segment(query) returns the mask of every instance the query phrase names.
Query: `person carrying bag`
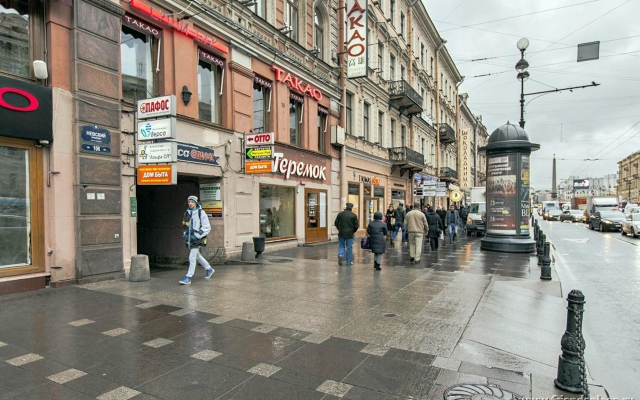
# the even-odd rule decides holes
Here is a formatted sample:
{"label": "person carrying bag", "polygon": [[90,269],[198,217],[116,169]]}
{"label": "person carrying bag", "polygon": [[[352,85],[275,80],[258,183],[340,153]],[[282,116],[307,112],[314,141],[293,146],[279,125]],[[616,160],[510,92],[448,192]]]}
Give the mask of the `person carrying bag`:
{"label": "person carrying bag", "polygon": [[200,252],[200,247],[206,246],[207,240],[207,236],[211,230],[211,226],[207,215],[201,207],[196,196],[188,196],[188,208],[185,212],[183,219],[183,237],[186,247],[190,249],[189,258],[189,268],[186,276],[178,282],[183,285],[187,285],[191,283],[192,276],[194,275],[196,264],[199,263],[205,268],[205,279],[209,279],[213,273],[214,270]]}

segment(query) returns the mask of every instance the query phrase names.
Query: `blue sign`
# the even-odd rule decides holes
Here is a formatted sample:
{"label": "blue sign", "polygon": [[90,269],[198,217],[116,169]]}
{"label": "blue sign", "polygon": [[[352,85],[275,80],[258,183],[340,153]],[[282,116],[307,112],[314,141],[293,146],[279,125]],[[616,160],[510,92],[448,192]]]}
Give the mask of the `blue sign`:
{"label": "blue sign", "polygon": [[220,157],[215,155],[215,150],[192,144],[183,143],[177,142],[177,157],[178,161],[183,161],[210,165],[219,166],[218,160]]}
{"label": "blue sign", "polygon": [[82,150],[85,151],[91,152],[106,153],[110,153],[110,147],[108,146],[103,146],[83,143],[82,146]]}
{"label": "blue sign", "polygon": [[111,141],[110,132],[106,129],[93,125],[86,125],[81,127],[81,131],[82,141],[90,143],[104,144],[109,145]]}

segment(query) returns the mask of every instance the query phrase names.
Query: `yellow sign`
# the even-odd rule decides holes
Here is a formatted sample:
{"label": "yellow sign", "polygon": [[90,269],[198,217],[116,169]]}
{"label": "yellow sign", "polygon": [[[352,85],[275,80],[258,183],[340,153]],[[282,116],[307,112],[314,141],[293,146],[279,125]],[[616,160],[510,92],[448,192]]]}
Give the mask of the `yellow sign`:
{"label": "yellow sign", "polygon": [[455,190],[451,192],[449,196],[450,200],[454,202],[458,202],[462,200],[462,194],[459,190]]}

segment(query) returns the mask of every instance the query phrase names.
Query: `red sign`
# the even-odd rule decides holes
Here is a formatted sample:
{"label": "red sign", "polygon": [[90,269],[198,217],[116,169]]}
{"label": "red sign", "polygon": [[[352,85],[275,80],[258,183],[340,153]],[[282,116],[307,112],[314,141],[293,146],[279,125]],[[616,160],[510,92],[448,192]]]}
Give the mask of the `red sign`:
{"label": "red sign", "polygon": [[309,84],[304,83],[299,77],[293,76],[289,73],[279,68],[272,64],[272,68],[276,73],[276,80],[282,83],[288,84],[292,88],[313,98],[319,101],[323,98],[321,91],[313,87]]}
{"label": "red sign", "polygon": [[217,39],[204,33],[197,31],[191,27],[185,22],[179,20],[178,14],[166,14],[154,7],[139,0],[130,0],[130,6],[151,17],[173,28],[177,31],[184,34],[189,37],[226,54],[229,52],[228,47],[217,41]]}
{"label": "red sign", "polygon": [[265,133],[250,134],[245,136],[247,147],[250,147],[258,145],[274,144],[274,132],[263,132]]}
{"label": "red sign", "polygon": [[[30,93],[20,89],[14,88],[10,88],[6,87],[4,88],[0,88],[0,107],[6,108],[10,110],[22,112],[29,112],[37,110],[39,106],[39,102],[35,96]],[[12,105],[5,101],[3,97],[5,93],[12,93],[17,94],[24,97],[29,102],[29,106],[21,107]]]}

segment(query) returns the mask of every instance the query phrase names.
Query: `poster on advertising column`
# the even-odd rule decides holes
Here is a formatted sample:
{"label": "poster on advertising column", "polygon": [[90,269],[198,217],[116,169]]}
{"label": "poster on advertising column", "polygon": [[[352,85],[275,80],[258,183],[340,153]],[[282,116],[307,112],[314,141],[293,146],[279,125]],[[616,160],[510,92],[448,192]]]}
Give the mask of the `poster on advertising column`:
{"label": "poster on advertising column", "polygon": [[529,188],[530,189],[530,155],[521,155],[520,174],[521,174],[520,197],[520,232],[521,235],[530,235],[530,217],[531,209]]}
{"label": "poster on advertising column", "polygon": [[516,234],[517,210],[517,200],[518,196],[516,191],[517,183],[517,154],[490,157],[487,161],[487,197],[489,203],[487,207],[487,232],[500,235],[512,235]]}

